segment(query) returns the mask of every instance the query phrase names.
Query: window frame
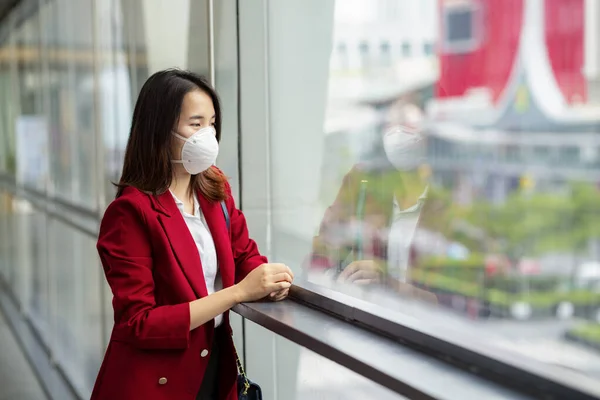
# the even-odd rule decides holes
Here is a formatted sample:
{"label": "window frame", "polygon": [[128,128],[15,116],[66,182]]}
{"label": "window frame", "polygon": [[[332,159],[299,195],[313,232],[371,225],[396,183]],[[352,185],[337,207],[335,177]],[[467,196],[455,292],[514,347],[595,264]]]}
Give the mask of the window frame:
{"label": "window frame", "polygon": [[433,356],[490,381],[500,383],[517,391],[534,395],[544,394],[544,398],[595,399],[600,398],[600,388],[595,380],[577,372],[573,372],[554,365],[541,363],[519,354],[506,352],[482,341],[465,341],[463,336],[450,331],[439,332],[438,326],[426,320],[421,320],[409,315],[391,314],[390,310],[335,290],[320,286],[303,279],[297,279],[290,294],[292,300],[357,326],[395,341],[400,345],[406,345],[418,349],[425,354]]}

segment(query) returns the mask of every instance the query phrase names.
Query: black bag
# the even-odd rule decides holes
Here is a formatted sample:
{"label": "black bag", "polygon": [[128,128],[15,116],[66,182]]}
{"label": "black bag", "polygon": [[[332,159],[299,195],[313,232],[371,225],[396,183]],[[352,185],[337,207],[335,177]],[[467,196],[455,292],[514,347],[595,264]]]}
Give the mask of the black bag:
{"label": "black bag", "polygon": [[238,398],[240,400],[263,400],[262,391],[259,385],[249,380],[244,372],[243,367],[240,361],[236,350],[236,356],[238,368],[238,376],[237,380]]}
{"label": "black bag", "polygon": [[[238,398],[240,400],[263,400],[262,391],[259,385],[248,379],[245,372],[236,349],[234,348],[236,355],[236,359],[238,374],[237,382]],[[229,214],[224,201],[221,201],[221,206],[225,219],[228,231],[230,230],[230,221]]]}

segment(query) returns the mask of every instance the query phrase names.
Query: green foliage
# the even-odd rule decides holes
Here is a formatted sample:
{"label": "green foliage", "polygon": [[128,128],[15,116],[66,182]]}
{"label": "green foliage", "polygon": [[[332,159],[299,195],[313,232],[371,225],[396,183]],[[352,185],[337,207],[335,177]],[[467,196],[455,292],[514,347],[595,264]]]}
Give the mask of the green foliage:
{"label": "green foliage", "polygon": [[7,158],[7,163],[6,168],[9,173],[13,175],[16,173],[16,160],[15,156],[14,151],[9,151]]}
{"label": "green foliage", "polygon": [[411,272],[411,278],[413,282],[418,283],[430,288],[441,290],[463,295],[469,297],[478,297],[481,291],[481,287],[479,284],[450,276],[445,275],[441,273],[429,272],[417,269]]}
{"label": "green foliage", "polygon": [[[494,280],[488,280],[484,286],[481,282],[470,281],[436,272],[431,272],[421,269],[412,271],[411,276],[412,281],[429,288],[465,296],[479,298],[497,306],[507,307],[517,302],[525,302],[537,308],[547,308],[552,307],[563,301],[568,301],[579,307],[600,303],[600,293],[583,290],[564,292],[552,288],[552,281],[548,279],[538,279],[539,283],[545,285],[545,291],[533,291],[531,282],[536,282],[535,278],[529,282],[529,288],[522,291],[512,292],[501,286],[493,286]],[[507,280],[510,278],[502,278]]]}
{"label": "green foliage", "polygon": [[486,287],[501,290],[510,293],[533,292],[542,292],[557,291],[566,278],[562,277],[548,276],[495,276],[486,278]]}
{"label": "green foliage", "polygon": [[480,254],[472,253],[468,258],[463,260],[451,259],[447,257],[443,256],[434,256],[425,258],[421,263],[422,267],[428,269],[453,269],[457,268],[462,269],[466,268],[469,269],[484,269],[485,260],[484,256]]}
{"label": "green foliage", "polygon": [[594,342],[600,345],[600,324],[596,323],[586,323],[577,326],[573,328],[570,332],[571,334],[592,342]]}
{"label": "green foliage", "polygon": [[568,193],[540,193],[526,194],[516,191],[503,205],[494,205],[487,202],[476,203],[464,217],[472,225],[483,229],[489,238],[502,242],[502,252],[512,257],[533,256],[546,252],[559,250],[580,251],[585,248],[590,238],[600,237],[600,192],[594,185],[583,183],[574,183],[569,185]]}
{"label": "green foliage", "polygon": [[467,282],[480,282],[485,273],[484,268],[484,256],[479,254],[471,254],[467,259],[461,260],[451,259],[444,256],[436,256],[428,257],[419,262],[419,268],[428,273],[437,273],[449,277],[461,280]]}

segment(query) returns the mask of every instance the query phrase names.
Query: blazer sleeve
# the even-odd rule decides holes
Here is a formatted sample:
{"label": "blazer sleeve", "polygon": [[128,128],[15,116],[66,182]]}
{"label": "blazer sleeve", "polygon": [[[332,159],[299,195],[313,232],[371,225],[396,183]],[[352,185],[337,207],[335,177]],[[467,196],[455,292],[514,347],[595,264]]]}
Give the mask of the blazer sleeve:
{"label": "blazer sleeve", "polygon": [[227,184],[228,197],[226,203],[230,217],[230,234],[232,250],[236,269],[235,277],[236,283],[244,279],[252,270],[261,265],[268,262],[267,258],[261,255],[255,241],[250,238],[246,221],[242,212],[236,207],[235,202],[232,196],[230,186]]}
{"label": "blazer sleeve", "polygon": [[113,294],[113,304],[115,319],[113,338],[127,342],[140,349],[186,349],[189,344],[190,311],[188,303],[156,307],[154,294],[153,261],[150,237],[143,213],[131,199],[119,198],[110,205],[102,220],[97,247],[106,278]]}

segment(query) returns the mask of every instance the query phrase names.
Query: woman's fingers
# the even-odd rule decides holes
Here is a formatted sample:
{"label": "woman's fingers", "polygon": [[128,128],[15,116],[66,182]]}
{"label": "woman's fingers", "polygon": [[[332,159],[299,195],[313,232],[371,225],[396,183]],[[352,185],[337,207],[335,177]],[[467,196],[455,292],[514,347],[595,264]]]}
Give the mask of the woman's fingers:
{"label": "woman's fingers", "polygon": [[380,273],[376,270],[372,269],[362,269],[355,272],[351,275],[349,276],[348,281],[351,282],[355,282],[359,280],[363,280],[367,279],[370,280],[374,280],[378,278]]}
{"label": "woman's fingers", "polygon": [[355,284],[360,285],[369,285],[379,282],[375,279],[359,279],[352,282]]}
{"label": "woman's fingers", "polygon": [[272,282],[279,282],[283,281],[292,282],[293,280],[293,278],[289,273],[285,272],[281,272],[283,273],[274,274],[272,277]]}
{"label": "woman's fingers", "polygon": [[375,280],[379,279],[381,272],[376,262],[372,260],[359,260],[351,263],[343,270],[338,279],[339,281],[343,281],[354,282],[361,279],[370,279]]}
{"label": "woman's fingers", "polygon": [[289,292],[289,289],[285,289],[274,293],[273,300],[274,301],[279,301],[284,299],[288,296]]}
{"label": "woman's fingers", "polygon": [[279,291],[284,289],[288,289],[291,287],[291,283],[287,281],[282,281],[274,284],[273,289],[273,291]]}
{"label": "woman's fingers", "polygon": [[354,261],[344,268],[344,269],[339,276],[338,280],[344,281],[349,278],[352,274],[361,269],[362,262],[360,261]]}
{"label": "woman's fingers", "polygon": [[277,301],[287,297],[290,288],[294,278],[293,272],[287,265],[280,263],[273,263],[271,264],[265,264],[263,279],[263,284],[265,289],[268,290],[267,298],[274,301]]}
{"label": "woman's fingers", "polygon": [[268,264],[268,270],[267,268],[268,273],[273,274],[285,273],[289,274],[293,281],[294,276],[293,271],[287,265],[280,263],[270,263],[272,264]]}

